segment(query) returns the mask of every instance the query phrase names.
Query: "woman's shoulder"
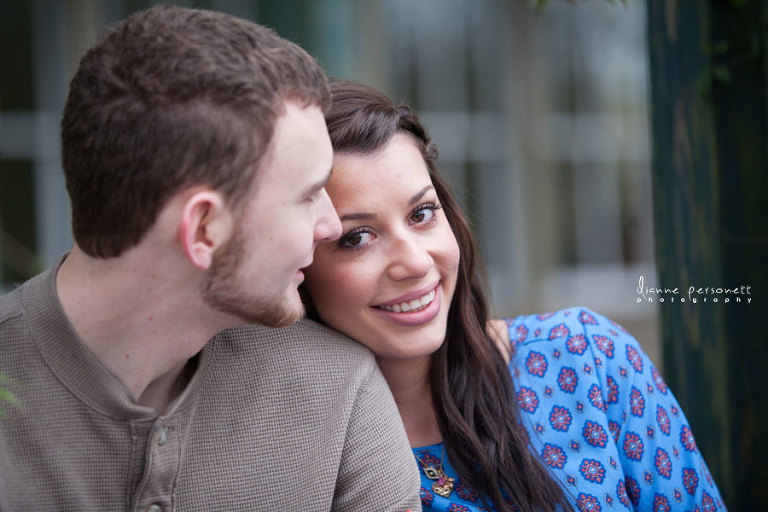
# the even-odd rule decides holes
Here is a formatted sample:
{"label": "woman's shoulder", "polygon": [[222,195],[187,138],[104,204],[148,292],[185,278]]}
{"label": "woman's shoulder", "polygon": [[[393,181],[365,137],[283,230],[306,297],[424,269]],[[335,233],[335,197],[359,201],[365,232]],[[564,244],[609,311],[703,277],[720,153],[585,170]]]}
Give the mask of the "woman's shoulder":
{"label": "woman's shoulder", "polygon": [[494,342],[508,365],[512,352],[510,341],[509,331],[505,319],[490,319],[486,325],[486,332],[490,339]]}
{"label": "woman's shoulder", "polygon": [[521,344],[547,340],[567,339],[574,336],[583,336],[587,333],[602,331],[608,332],[616,336],[630,336],[629,332],[616,322],[603,315],[585,307],[573,307],[553,312],[521,315],[503,319],[509,333],[510,341],[514,344]]}
{"label": "woman's shoulder", "polygon": [[531,350],[554,355],[557,359],[585,356],[594,356],[602,364],[614,359],[614,355],[627,353],[628,358],[634,354],[641,355],[642,349],[632,335],[618,323],[603,315],[585,307],[573,307],[550,313],[530,314],[504,319],[508,332],[510,352],[516,358],[528,354]]}

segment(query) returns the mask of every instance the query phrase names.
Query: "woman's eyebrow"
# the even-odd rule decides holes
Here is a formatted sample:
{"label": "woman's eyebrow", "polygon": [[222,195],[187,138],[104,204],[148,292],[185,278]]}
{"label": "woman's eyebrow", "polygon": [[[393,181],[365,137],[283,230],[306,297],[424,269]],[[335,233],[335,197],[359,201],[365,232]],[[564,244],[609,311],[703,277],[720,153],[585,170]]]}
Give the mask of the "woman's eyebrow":
{"label": "woman's eyebrow", "polygon": [[[375,219],[376,215],[373,213],[351,213],[340,216],[340,221],[359,220],[368,220]],[[415,205],[429,190],[433,190],[435,188],[431,183],[412,196],[408,203],[409,207]]]}
{"label": "woman's eyebrow", "polygon": [[415,205],[426,193],[428,191],[435,188],[434,187],[431,183],[422,189],[417,193],[410,199],[409,204],[411,206]]}
{"label": "woman's eyebrow", "polygon": [[340,217],[340,221],[351,220],[368,220],[373,219],[377,216],[372,213],[354,213],[352,214],[347,214]]}

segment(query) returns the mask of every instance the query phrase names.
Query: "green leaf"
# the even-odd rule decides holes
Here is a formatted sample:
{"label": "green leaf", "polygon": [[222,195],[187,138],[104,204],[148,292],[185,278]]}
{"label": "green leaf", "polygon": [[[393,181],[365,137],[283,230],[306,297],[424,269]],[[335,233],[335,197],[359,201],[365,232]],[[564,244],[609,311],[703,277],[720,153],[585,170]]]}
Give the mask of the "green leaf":
{"label": "green leaf", "polygon": [[18,409],[22,408],[22,403],[14,393],[7,388],[9,386],[14,384],[14,380],[1,372],[0,374],[0,417],[5,416],[5,411],[2,407],[3,403],[8,404]]}
{"label": "green leaf", "polygon": [[9,390],[0,386],[0,401],[6,402],[15,407],[19,408],[21,407],[21,403],[17,397]]}

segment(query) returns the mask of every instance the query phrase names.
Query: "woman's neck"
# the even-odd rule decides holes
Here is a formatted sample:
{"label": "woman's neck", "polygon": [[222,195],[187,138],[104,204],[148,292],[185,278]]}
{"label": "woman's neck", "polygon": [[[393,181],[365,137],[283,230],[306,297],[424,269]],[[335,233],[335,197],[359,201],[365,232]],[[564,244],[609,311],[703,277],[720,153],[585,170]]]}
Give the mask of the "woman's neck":
{"label": "woman's neck", "polygon": [[442,441],[442,437],[431,392],[430,376],[431,356],[422,358],[406,360],[378,360],[379,366],[388,383],[396,403],[410,443],[411,447],[419,447],[438,443]]}

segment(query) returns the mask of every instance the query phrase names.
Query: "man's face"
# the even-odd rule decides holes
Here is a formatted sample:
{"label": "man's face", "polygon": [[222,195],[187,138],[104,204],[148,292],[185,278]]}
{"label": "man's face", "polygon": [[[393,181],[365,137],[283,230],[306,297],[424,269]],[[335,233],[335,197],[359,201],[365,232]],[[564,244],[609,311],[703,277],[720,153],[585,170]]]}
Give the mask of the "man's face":
{"label": "man's face", "polygon": [[318,106],[304,106],[288,101],[283,112],[276,121],[273,137],[258,169],[251,197],[235,220],[234,232],[228,242],[217,251],[207,277],[204,292],[206,302],[218,309],[248,321],[275,327],[289,325],[302,317],[303,308],[297,289],[305,277],[300,269],[311,264],[315,245],[336,239],[341,229],[339,220],[324,187],[329,179],[332,165],[332,149],[322,112]]}

